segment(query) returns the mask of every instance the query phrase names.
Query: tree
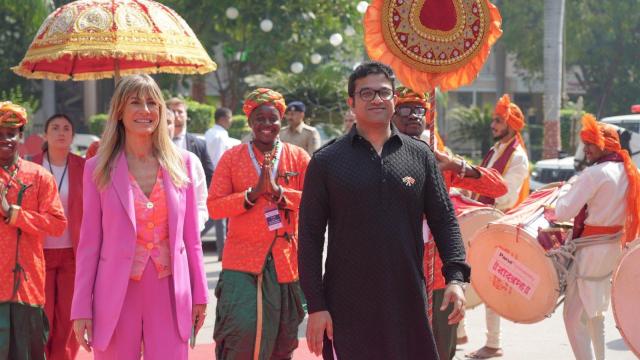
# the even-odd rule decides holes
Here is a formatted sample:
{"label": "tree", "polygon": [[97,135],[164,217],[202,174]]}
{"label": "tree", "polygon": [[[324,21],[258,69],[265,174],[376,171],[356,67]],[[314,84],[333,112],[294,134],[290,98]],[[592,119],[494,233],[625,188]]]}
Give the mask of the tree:
{"label": "tree", "polygon": [[563,83],[563,54],[564,20],[565,0],[544,0],[544,48],[543,52],[544,56],[544,84],[543,103],[544,125],[543,158],[547,159],[552,158],[557,158],[561,146],[560,113]]}
{"label": "tree", "polygon": [[[640,102],[640,61],[640,13],[638,9],[640,1],[636,0],[602,1],[596,0],[566,0],[565,19],[565,68],[570,69],[578,69],[576,75],[582,87],[586,90],[585,101],[585,110],[596,113],[598,117],[628,113],[630,105]],[[525,75],[532,79],[541,77],[543,68],[543,1],[510,0],[504,1],[500,9],[504,20],[502,40],[510,53],[515,55],[517,65],[527,71]]]}
{"label": "tree", "polygon": [[[277,70],[288,73],[292,62],[301,62],[304,66],[303,74],[308,75],[307,69],[317,65],[311,64],[311,55],[317,52],[322,58],[322,63],[333,62],[343,63],[349,66],[362,59],[362,32],[360,24],[362,16],[356,9],[357,2],[350,0],[318,1],[312,0],[290,0],[285,2],[278,0],[264,0],[257,6],[255,1],[243,0],[172,0],[164,2],[185,18],[210,54],[215,54],[215,61],[222,65],[214,74],[216,81],[221,93],[221,104],[236,110],[248,87],[244,80],[249,75],[263,74]],[[336,48],[329,43],[330,36],[335,33],[341,34],[343,42]],[[260,25],[263,20],[271,20],[272,30],[266,32],[261,29]],[[233,16],[231,8],[235,9],[237,17]]]}
{"label": "tree", "polygon": [[449,116],[457,122],[458,128],[455,134],[457,135],[456,140],[467,141],[477,143],[479,140],[482,153],[485,154],[489,151],[492,145],[492,138],[491,123],[493,116],[493,106],[490,104],[485,104],[482,108],[474,106],[470,107],[459,107],[452,110]]}
{"label": "tree", "polygon": [[36,82],[32,82],[13,73],[10,68],[17,65],[21,60],[25,54],[27,49],[39,28],[49,12],[52,4],[44,0],[25,0],[21,1],[9,0],[0,0],[0,83],[4,90],[21,88],[24,96],[28,97],[35,96],[39,96]]}
{"label": "tree", "polygon": [[307,105],[306,116],[312,122],[323,122],[335,124],[341,124],[343,114],[347,108],[346,100],[347,96],[347,78],[351,68],[335,63],[329,63],[311,69],[304,74],[294,74],[277,70],[273,70],[264,75],[249,76],[245,82],[251,87],[264,86],[272,88],[282,93],[287,101],[297,100],[302,101]]}

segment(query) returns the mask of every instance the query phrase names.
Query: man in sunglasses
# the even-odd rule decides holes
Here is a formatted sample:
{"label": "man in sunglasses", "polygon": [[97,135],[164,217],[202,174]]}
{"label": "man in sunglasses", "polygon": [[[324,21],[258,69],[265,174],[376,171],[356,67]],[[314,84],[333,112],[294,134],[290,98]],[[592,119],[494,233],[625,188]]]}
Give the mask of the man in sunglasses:
{"label": "man in sunglasses", "polygon": [[[329,143],[314,153],[307,170],[300,211],[299,269],[301,283],[308,305],[307,343],[312,353],[323,355],[324,359],[346,359],[353,360],[390,359],[405,360],[438,358],[427,315],[427,303],[422,266],[423,251],[422,220],[429,213],[428,221],[443,258],[443,268],[447,284],[444,305],[455,304],[450,322],[457,322],[463,317],[465,302],[462,283],[468,282],[470,270],[465,261],[464,247],[454,212],[434,156],[425,143],[403,134],[391,125],[395,102],[394,74],[388,66],[375,62],[359,65],[350,76],[348,86],[348,103],[356,117],[356,123],[348,133]],[[328,246],[324,278],[322,266],[325,231],[328,224]]]}
{"label": "man in sunglasses", "polygon": [[[428,226],[423,226],[427,230],[423,235],[425,245],[423,266],[428,294],[430,319],[438,352],[441,359],[452,359],[455,355],[458,323],[450,324],[449,319],[454,307],[442,308],[446,284],[441,271],[442,263],[436,249],[434,240],[430,233]],[[493,198],[501,196],[507,193],[507,185],[497,170],[469,165],[463,158],[448,154],[441,139],[436,130],[433,150],[447,188],[453,187],[466,190]],[[424,140],[428,142],[429,134],[424,137],[427,120],[435,121],[435,115],[431,110],[427,94],[417,93],[406,87],[399,87],[396,91],[397,95],[396,108],[392,121],[399,131],[407,135]]]}

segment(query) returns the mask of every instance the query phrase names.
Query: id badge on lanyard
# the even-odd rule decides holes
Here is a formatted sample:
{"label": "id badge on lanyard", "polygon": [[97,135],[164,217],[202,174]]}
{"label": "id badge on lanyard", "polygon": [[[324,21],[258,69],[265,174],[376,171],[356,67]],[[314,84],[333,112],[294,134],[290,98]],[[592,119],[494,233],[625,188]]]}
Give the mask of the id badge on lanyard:
{"label": "id badge on lanyard", "polygon": [[264,214],[269,231],[274,231],[279,229],[283,227],[282,219],[279,212],[278,207],[269,206],[264,209]]}

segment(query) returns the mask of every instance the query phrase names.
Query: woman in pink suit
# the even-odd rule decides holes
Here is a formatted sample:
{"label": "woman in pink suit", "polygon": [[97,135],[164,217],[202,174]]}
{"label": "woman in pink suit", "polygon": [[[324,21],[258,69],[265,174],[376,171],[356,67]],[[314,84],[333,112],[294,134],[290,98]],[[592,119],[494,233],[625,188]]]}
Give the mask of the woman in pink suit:
{"label": "woman in pink suit", "polygon": [[187,359],[188,343],[193,327],[197,333],[204,321],[207,299],[207,288],[198,223],[195,189],[190,175],[193,169],[190,156],[173,145],[168,135],[165,104],[160,90],[152,78],[146,75],[124,77],[117,85],[111,102],[109,119],[105,128],[97,156],[87,161],[84,173],[84,212],[76,261],[75,288],[71,313],[77,340],[88,351],[93,347],[96,359],[139,359],[142,351],[145,359]]}

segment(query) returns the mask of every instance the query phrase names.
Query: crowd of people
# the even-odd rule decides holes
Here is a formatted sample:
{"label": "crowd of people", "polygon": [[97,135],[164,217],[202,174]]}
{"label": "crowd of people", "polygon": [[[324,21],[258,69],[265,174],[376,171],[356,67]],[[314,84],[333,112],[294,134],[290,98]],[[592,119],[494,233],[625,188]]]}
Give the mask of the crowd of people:
{"label": "crowd of people", "polygon": [[[457,187],[479,203],[507,212],[527,199],[529,162],[522,135],[525,119],[521,110],[506,94],[496,104],[491,129],[496,142],[478,167],[447,149],[435,126],[436,113],[427,96],[399,86],[390,67],[371,61],[358,66],[348,79],[348,111],[344,117],[344,134],[322,145],[318,131],[305,123],[306,105],[298,100],[286,104],[282,94],[264,87],[249,92],[242,106],[252,132],[242,142],[228,136],[233,111],[222,107],[215,111],[215,124],[201,139],[188,131],[187,103],[177,97],[165,101],[157,83],[148,75],[130,75],[119,80],[110,103],[109,117],[99,143],[92,144],[85,159],[70,152],[75,123],[65,114],[55,114],[45,122],[43,152],[29,160],[19,157],[18,146],[29,118],[23,106],[9,102],[0,102],[0,280],[0,359],[74,359],[81,346],[99,359],[186,359],[207,314],[208,292],[201,237],[213,227],[222,268],[215,290],[215,359],[291,359],[298,344],[298,328],[308,312],[306,335],[309,351],[326,359],[452,359],[457,345],[469,341],[465,328],[465,293],[471,274],[449,189]],[[614,129],[586,114],[581,135],[591,166],[564,187],[555,207],[548,207],[545,217],[560,221],[575,220],[573,239],[596,239],[575,255],[581,273],[612,271],[623,244],[636,238],[640,229],[640,176]],[[604,359],[603,315],[609,304],[609,278],[577,278],[568,287],[563,314],[570,343],[577,359]],[[478,359],[502,356],[499,314],[486,307],[487,345],[466,356]]]}

